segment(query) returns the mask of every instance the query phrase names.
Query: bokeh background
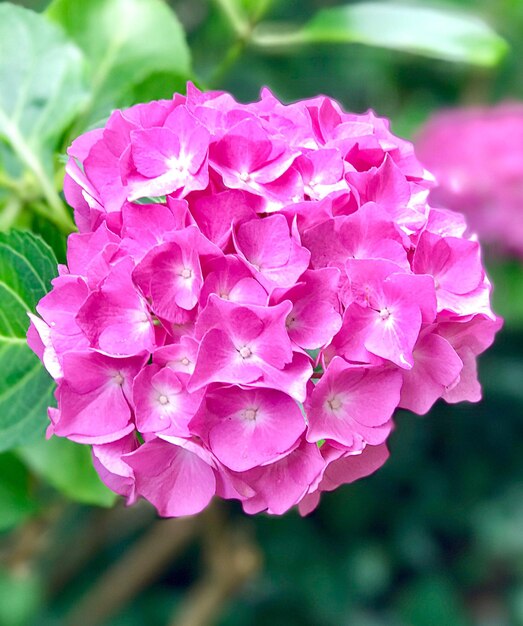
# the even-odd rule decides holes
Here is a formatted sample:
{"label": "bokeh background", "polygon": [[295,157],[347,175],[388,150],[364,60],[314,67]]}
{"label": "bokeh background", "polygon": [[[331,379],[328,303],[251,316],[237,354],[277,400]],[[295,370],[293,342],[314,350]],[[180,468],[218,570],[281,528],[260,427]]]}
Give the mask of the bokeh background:
{"label": "bokeh background", "polygon": [[[523,271],[520,260],[485,249],[485,259],[494,283],[495,310],[507,320],[493,347],[480,360],[480,378],[485,390],[481,404],[438,405],[424,418],[400,411],[390,443],[391,458],[377,474],[324,496],[319,509],[304,520],[293,512],[281,518],[244,516],[239,506],[228,503],[191,522],[158,521],[149,506],[103,508],[78,504],[42,480],[29,450],[16,457],[0,454],[0,517],[19,511],[0,533],[0,626],[44,626],[104,624],[108,626],[198,625],[196,606],[211,602],[212,624],[226,626],[523,626]],[[172,0],[171,4],[186,32],[198,84],[229,90],[241,101],[256,99],[262,85],[268,85],[284,102],[324,93],[338,99],[347,110],[362,112],[369,108],[391,119],[393,131],[412,140],[427,117],[440,108],[523,99],[523,2],[519,0],[449,0],[433,5],[443,11],[464,10],[483,19],[508,42],[508,52],[492,67],[437,59],[365,45],[319,44],[301,48],[277,47],[264,50],[239,42],[224,7],[238,5],[271,21],[304,23],[320,9],[341,3],[317,0],[232,1]],[[174,88],[183,88],[184,78],[161,72],[127,94],[124,104],[171,95]],[[48,1],[18,3],[40,12]],[[21,482],[29,490],[23,498],[11,483]],[[523,220],[523,207],[514,206],[514,221]],[[236,558],[239,574],[227,583]],[[411,1],[413,7],[428,4]]]}

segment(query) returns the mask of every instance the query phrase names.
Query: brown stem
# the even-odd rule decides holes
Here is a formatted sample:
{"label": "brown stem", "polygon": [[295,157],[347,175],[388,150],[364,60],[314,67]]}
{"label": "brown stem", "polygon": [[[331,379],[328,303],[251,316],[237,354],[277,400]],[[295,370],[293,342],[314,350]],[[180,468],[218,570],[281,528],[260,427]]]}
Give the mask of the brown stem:
{"label": "brown stem", "polygon": [[65,622],[70,626],[98,626],[115,613],[139,592],[158,577],[169,565],[175,557],[195,536],[199,523],[198,518],[182,518],[156,521],[145,535],[140,538],[95,584],[72,610]]}
{"label": "brown stem", "polygon": [[262,560],[260,550],[238,529],[228,526],[223,512],[215,502],[203,515],[205,571],[203,576],[188,593],[169,626],[210,626],[218,621],[228,600],[240,590],[243,586],[261,567]]}
{"label": "brown stem", "polygon": [[55,548],[52,558],[46,567],[50,574],[46,584],[48,597],[56,596],[68,585],[105,546],[116,540],[121,541],[143,530],[154,518],[154,512],[152,507],[144,506],[146,502],[138,502],[133,507],[125,508],[122,504],[112,509],[98,509],[88,510],[82,521],[69,538],[55,535],[62,530],[56,528],[54,540]]}
{"label": "brown stem", "polygon": [[66,507],[61,500],[49,507],[40,515],[29,520],[22,526],[8,536],[8,544],[0,551],[0,563],[14,573],[32,569],[35,562],[46,548],[49,542],[49,531],[63,514]]}

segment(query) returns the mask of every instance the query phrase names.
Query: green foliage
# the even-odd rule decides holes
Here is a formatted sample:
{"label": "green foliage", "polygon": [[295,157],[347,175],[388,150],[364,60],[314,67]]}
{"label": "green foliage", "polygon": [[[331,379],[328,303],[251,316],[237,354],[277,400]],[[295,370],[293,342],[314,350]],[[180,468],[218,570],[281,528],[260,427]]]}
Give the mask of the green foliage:
{"label": "green foliage", "polygon": [[507,50],[506,43],[484,22],[474,16],[455,13],[449,10],[425,7],[405,6],[379,2],[364,2],[319,10],[313,18],[302,27],[279,32],[260,25],[254,40],[261,45],[283,46],[287,45],[329,43],[363,44],[397,50],[434,58],[485,66],[496,65]]}
{"label": "green foliage", "polygon": [[44,479],[51,485],[73,500],[84,503],[108,507],[115,503],[116,495],[107,489],[100,480],[93,466],[90,450],[88,446],[77,444],[69,440],[56,437],[52,437],[49,441],[41,440],[31,445],[20,448],[17,453],[37,475]]}
{"label": "green foliage", "polygon": [[62,26],[68,35],[81,47],[89,61],[89,74],[91,89],[89,107],[95,117],[108,111],[112,106],[120,104],[123,95],[132,87],[140,84],[152,74],[165,73],[174,78],[173,83],[187,80],[191,75],[190,53],[185,40],[185,34],[173,11],[161,0],[90,0],[86,3],[75,0],[54,0],[47,10],[47,16]]}
{"label": "green foliage", "polygon": [[4,227],[14,223],[24,205],[37,202],[40,211],[69,231],[73,225],[55,187],[53,156],[61,136],[77,114],[85,101],[86,93],[83,78],[84,69],[82,54],[76,46],[67,40],[61,30],[34,12],[6,3],[0,5],[0,111],[0,180],[5,189],[0,196],[0,207],[5,209],[0,225]]}
{"label": "green foliage", "polygon": [[507,325],[514,328],[521,328],[523,325],[523,267],[521,263],[514,259],[494,259],[489,265],[489,274],[494,286],[493,291],[493,301],[497,311],[503,316]]}
{"label": "green foliage", "polygon": [[41,596],[41,585],[40,581],[34,572],[23,570],[19,572],[12,572],[0,569],[0,623],[4,626],[27,626],[30,619],[34,617],[39,607]]}
{"label": "green foliage", "polygon": [[36,506],[29,494],[29,487],[30,477],[27,468],[11,453],[0,454],[0,473],[1,477],[0,484],[0,531],[4,531],[9,528],[18,524],[23,521],[31,514],[35,512]]}
{"label": "green foliage", "polygon": [[405,590],[400,601],[400,613],[404,623],[419,626],[432,626],[436,624],[444,624],[448,626],[468,626],[464,610],[451,583],[443,577],[430,577],[415,582]]}
{"label": "green foliage", "polygon": [[42,169],[49,170],[49,151],[56,148],[57,140],[74,118],[85,98],[86,92],[83,80],[83,56],[77,47],[66,39],[60,29],[34,12],[7,4],[0,4],[0,97],[0,133],[20,159],[31,168],[32,160],[39,159]]}
{"label": "green foliage", "polygon": [[52,382],[39,361],[27,345],[25,337],[29,323],[27,312],[34,311],[36,305],[50,288],[50,282],[56,273],[56,260],[52,251],[40,238],[29,232],[14,231],[8,234],[0,234],[0,368],[2,372],[0,379],[0,452],[42,436],[46,420],[46,407],[52,404]]}

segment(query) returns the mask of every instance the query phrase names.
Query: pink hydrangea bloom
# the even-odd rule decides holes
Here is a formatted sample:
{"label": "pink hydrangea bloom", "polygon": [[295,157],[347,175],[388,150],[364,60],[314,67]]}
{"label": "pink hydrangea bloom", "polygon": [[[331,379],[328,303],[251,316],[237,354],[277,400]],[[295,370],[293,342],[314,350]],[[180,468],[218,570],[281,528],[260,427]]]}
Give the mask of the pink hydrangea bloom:
{"label": "pink hydrangea bloom", "polygon": [[79,137],[69,149],[65,189],[80,231],[69,237],[67,262],[32,316],[27,340],[57,383],[57,408],[50,408],[50,433],[92,446],[94,464],[104,483],[131,502],[142,496],[154,504],[162,516],[192,515],[205,508],[213,496],[240,499],[246,512],[281,514],[297,504],[304,515],[318,505],[321,494],[374,472],[389,456],[386,445],[397,406],[425,414],[439,397],[451,402],[480,399],[475,358],[490,345],[501,323],[489,307],[490,284],[483,269],[478,242],[468,235],[461,215],[426,204],[433,179],[416,160],[412,145],[390,134],[387,121],[372,114],[351,115],[325,96],[284,106],[266,89],[258,102],[242,105],[223,92],[202,93],[189,84],[188,95],[113,112],[105,127]]}
{"label": "pink hydrangea bloom", "polygon": [[513,254],[523,257],[523,221],[520,216],[523,203],[523,103],[505,102],[493,107],[472,107],[451,109],[437,113],[420,129],[416,143],[416,151],[421,161],[436,177],[439,186],[432,191],[430,200],[434,204],[465,213],[472,229],[501,254]]}

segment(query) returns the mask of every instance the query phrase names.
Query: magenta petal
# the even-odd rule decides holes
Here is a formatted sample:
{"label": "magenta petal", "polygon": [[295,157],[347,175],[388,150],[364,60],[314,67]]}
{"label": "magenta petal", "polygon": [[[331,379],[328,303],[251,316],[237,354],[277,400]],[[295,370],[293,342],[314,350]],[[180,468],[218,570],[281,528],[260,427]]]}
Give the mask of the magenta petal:
{"label": "magenta petal", "polygon": [[463,368],[463,363],[450,344],[443,337],[430,333],[420,338],[414,350],[414,367],[410,370],[403,373],[404,380],[401,392],[400,406],[411,410],[421,415],[425,414],[438,398],[442,396],[446,389],[456,382]]}
{"label": "magenta petal", "polygon": [[238,190],[229,190],[215,195],[198,197],[191,207],[191,212],[204,235],[219,246],[224,249],[229,241],[234,226],[238,223],[251,219],[256,216],[253,200],[250,199],[248,194]]}
{"label": "magenta petal", "polygon": [[239,226],[234,236],[235,247],[239,253],[246,261],[257,279],[268,289],[278,286],[283,287],[292,286],[307,268],[309,263],[310,255],[309,251],[298,243],[290,233],[287,221],[283,215],[275,214],[262,219],[255,219],[244,223]]}
{"label": "magenta petal", "polygon": [[242,471],[274,461],[291,448],[305,429],[305,421],[297,403],[284,393],[267,389],[248,390],[235,387],[230,387],[207,392],[204,413],[200,414],[196,423],[193,421],[190,426],[194,433],[205,438],[216,457],[232,471]]}
{"label": "magenta petal", "polygon": [[247,483],[255,490],[257,495],[243,503],[244,510],[248,513],[254,513],[266,510],[271,514],[280,515],[284,513],[300,501],[321,472],[324,466],[324,461],[316,445],[302,442],[300,446],[278,461],[269,465],[253,469],[242,474]]}
{"label": "magenta petal", "polygon": [[205,278],[200,297],[200,305],[206,305],[209,296],[213,293],[226,300],[244,304],[254,304],[263,306],[267,304],[268,295],[265,289],[253,278],[251,273],[239,259],[232,255],[226,255],[209,264],[207,268],[210,272]]}
{"label": "magenta petal", "polygon": [[479,246],[478,242],[454,237],[440,237],[432,233],[425,231],[420,238],[413,261],[413,270],[418,273],[426,273],[433,276],[437,287],[455,294],[462,295],[475,290],[483,279],[484,273],[481,263]]}
{"label": "magenta petal", "polygon": [[169,434],[170,436],[189,437],[188,423],[197,411],[203,396],[202,392],[190,393],[186,390],[187,375],[177,373],[168,367],[161,368],[153,364],[144,368],[136,378],[133,385],[133,400],[135,408],[135,416],[137,428],[141,433],[156,433]]}
{"label": "magenta petal", "polygon": [[308,270],[302,276],[299,284],[289,290],[275,289],[272,296],[277,302],[287,298],[293,303],[293,307],[286,320],[286,325],[289,336],[299,347],[306,349],[316,349],[330,342],[335,334],[340,330],[343,321],[338,311],[339,307],[337,294],[340,272],[334,268],[325,268],[320,270]]}
{"label": "magenta petal", "polygon": [[180,151],[180,144],[177,136],[174,132],[167,128],[151,128],[146,130],[133,131],[131,135],[132,147],[132,157],[135,165],[139,173],[149,178],[154,178],[166,173],[170,169],[169,162],[170,159],[177,159]]}
{"label": "magenta petal", "polygon": [[313,373],[313,369],[311,359],[305,354],[294,352],[292,362],[288,364],[282,369],[271,366],[265,363],[262,367],[263,373],[263,377],[251,383],[251,386],[272,388],[280,390],[287,394],[299,402],[304,402],[306,397],[306,390],[307,384]]}
{"label": "magenta petal", "polygon": [[134,477],[131,469],[123,460],[123,455],[130,453],[137,449],[139,444],[134,433],[130,433],[121,439],[107,444],[93,445],[92,449],[93,463],[103,483],[113,491],[121,495],[126,497],[129,504],[135,501],[134,486]]}
{"label": "magenta petal", "polygon": [[154,331],[152,322],[146,303],[134,286],[130,278],[130,273],[135,264],[127,257],[114,266],[106,279],[97,291],[93,292],[79,310],[76,319],[80,327],[91,341],[94,346],[109,354],[116,356],[123,356],[137,354],[144,351],[152,351],[154,347]]}
{"label": "magenta petal", "polygon": [[125,456],[124,460],[133,469],[137,495],[144,497],[155,505],[161,517],[176,517],[196,514],[207,506],[216,491],[216,481],[212,467],[198,453],[198,445],[191,442],[180,440],[177,444],[157,439],[144,444],[134,452]]}
{"label": "magenta petal", "polygon": [[134,377],[145,363],[146,357],[142,356],[114,359],[95,352],[85,353],[68,352],[63,356],[64,377],[57,390],[59,413],[53,431],[60,436],[65,436],[81,443],[105,443],[119,439],[134,429],[129,401],[131,397],[131,388]]}
{"label": "magenta petal", "polygon": [[343,484],[346,484],[367,476],[373,473],[383,465],[390,455],[385,443],[378,445],[368,445],[360,452],[356,454],[346,453],[341,457],[336,459],[326,467],[322,480],[319,486],[320,491],[331,491]]}
{"label": "magenta petal", "polygon": [[218,329],[212,329],[206,333],[201,342],[194,373],[191,377],[188,388],[191,392],[195,391],[212,382],[233,383],[252,383],[262,376],[262,370],[256,362],[252,363],[242,357],[234,344],[225,332]]}
{"label": "magenta petal", "polygon": [[400,372],[386,368],[368,368],[348,365],[342,358],[335,357],[314,389],[306,407],[309,424],[307,435],[307,441],[314,442],[324,439],[332,439],[349,448],[363,441],[375,445],[384,442],[391,429],[390,419],[399,401],[402,378]]}
{"label": "magenta petal", "polygon": [[[63,382],[58,388],[57,395],[59,410],[58,418],[54,425],[54,434],[68,438],[79,443],[102,444],[117,440],[134,430],[134,425],[131,421],[131,409],[123,394],[120,386],[116,383],[108,382],[105,386],[83,394],[76,393],[67,383]],[[97,420],[92,420],[95,415]]]}
{"label": "magenta petal", "polygon": [[[196,337],[203,336],[196,371],[201,373],[204,360],[201,355],[205,349],[206,359],[210,357],[209,333],[218,329],[223,335],[211,334],[213,342],[220,341],[214,345],[219,354],[220,368],[224,367],[228,358],[231,367],[242,369],[235,371],[234,378],[242,371],[252,373],[264,370],[265,366],[281,369],[292,360],[292,349],[285,325],[285,320],[292,307],[291,303],[286,301],[272,307],[250,306],[242,306],[221,299],[215,295],[211,295],[205,308],[201,314],[196,327]],[[221,379],[221,382],[235,382],[240,383],[253,382],[258,376],[249,380],[241,379],[228,380]],[[216,368],[212,363],[207,367]],[[226,359],[225,352],[229,355]]]}
{"label": "magenta petal", "polygon": [[197,355],[198,347],[198,343],[191,337],[185,335],[180,338],[180,342],[176,344],[172,344],[164,346],[156,350],[153,355],[153,362],[162,366],[167,366],[173,370],[189,374],[193,373]]}

